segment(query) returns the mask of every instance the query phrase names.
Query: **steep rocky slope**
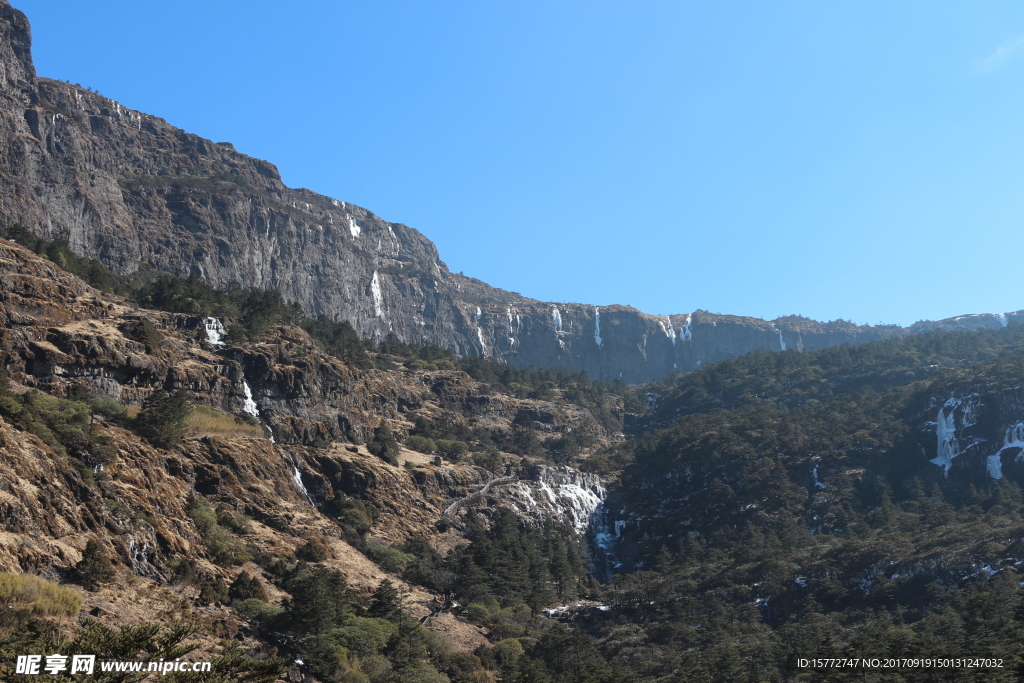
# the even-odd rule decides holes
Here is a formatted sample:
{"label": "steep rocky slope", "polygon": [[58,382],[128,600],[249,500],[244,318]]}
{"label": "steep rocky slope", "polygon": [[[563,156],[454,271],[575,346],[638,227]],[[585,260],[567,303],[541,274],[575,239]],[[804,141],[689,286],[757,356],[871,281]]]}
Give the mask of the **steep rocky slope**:
{"label": "steep rocky slope", "polygon": [[[588,410],[562,400],[517,399],[456,370],[418,370],[378,356],[390,369],[357,370],[322,352],[303,330],[281,325],[248,344],[228,345],[218,340],[219,323],[141,308],[91,288],[53,264],[12,243],[0,239],[0,364],[11,382],[0,400],[42,392],[33,402],[62,398],[111,400],[116,404],[139,405],[156,390],[185,390],[195,404],[260,423],[246,426],[262,436],[240,436],[227,429],[194,427],[177,449],[155,448],[106,410],[91,416],[90,439],[110,439],[115,452],[97,460],[88,448],[70,444],[63,450],[8,419],[0,418],[0,521],[0,570],[68,580],[88,541],[100,541],[121,577],[118,590],[86,591],[87,609],[112,625],[165,622],[190,614],[209,626],[207,633],[236,634],[251,647],[263,646],[250,625],[226,608],[201,603],[200,584],[181,581],[175,570],[188,561],[202,581],[231,581],[244,570],[264,583],[275,605],[288,597],[274,587],[264,566],[249,562],[235,566],[218,560],[190,511],[190,497],[199,496],[224,516],[247,520],[236,533],[252,554],[290,558],[311,539],[328,549],[325,566],[342,570],[349,585],[366,597],[387,577],[408,593],[409,611],[468,651],[487,642],[482,632],[450,612],[437,615],[440,597],[381,568],[358,548],[343,521],[354,509],[373,512],[360,542],[375,548],[396,548],[411,539],[424,540],[441,554],[468,541],[458,521],[468,508],[485,511],[509,505],[529,524],[568,523],[582,536],[605,493],[599,477],[566,467],[530,465],[507,453],[497,472],[401,448],[396,465],[371,454],[365,444],[384,420],[400,439],[413,427],[413,418],[454,421],[500,442],[526,415],[539,433],[553,437],[573,431],[589,434],[597,448],[616,439]],[[474,496],[490,479],[511,473],[507,484]],[[146,342],[135,341],[132,331],[143,321],[152,329]],[[449,517],[455,524],[445,524],[445,511],[457,501],[464,501]]]}
{"label": "steep rocky slope", "polygon": [[195,275],[218,287],[232,283],[278,290],[309,313],[349,320],[362,335],[380,338],[392,332],[406,341],[427,340],[463,354],[495,356],[519,367],[538,366],[585,370],[594,378],[640,383],[758,349],[815,349],[843,343],[857,343],[934,327],[973,329],[1007,322],[1004,316],[969,316],[911,328],[858,326],[838,320],[827,324],[790,316],[773,321],[705,313],[665,316],[648,315],[629,307],[546,303],[527,298],[448,271],[431,242],[412,228],[385,221],[368,210],[303,189],[286,188],[273,164],[237,153],[231,144],[202,139],[73,84],[37,77],[31,59],[29,25],[24,15],[0,0],[0,129],[7,144],[0,151],[0,226],[19,223],[46,237],[66,232],[75,251],[99,259],[118,274],[164,272],[179,276]]}

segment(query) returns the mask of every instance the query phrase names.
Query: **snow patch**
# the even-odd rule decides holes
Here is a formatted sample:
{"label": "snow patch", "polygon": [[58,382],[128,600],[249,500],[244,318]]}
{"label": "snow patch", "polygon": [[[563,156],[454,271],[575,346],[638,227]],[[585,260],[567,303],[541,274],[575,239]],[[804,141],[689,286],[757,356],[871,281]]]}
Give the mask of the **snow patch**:
{"label": "snow patch", "polygon": [[595,329],[594,336],[595,342],[599,349],[603,347],[603,341],[600,335],[600,315],[599,310],[596,306],[594,310],[595,314]]}
{"label": "snow patch", "polygon": [[685,321],[684,326],[680,329],[681,333],[682,339],[688,342],[692,342],[692,331],[691,326],[692,318],[692,314],[688,314]]}
{"label": "snow patch", "polygon": [[994,479],[1001,479],[1002,475],[1002,462],[998,453],[987,457],[987,473]]}
{"label": "snow patch", "polygon": [[349,226],[350,233],[353,238],[359,237],[361,230],[360,226],[356,222],[352,215],[348,216]]}
{"label": "snow patch", "polygon": [[559,310],[556,306],[552,306],[552,318],[555,329],[558,332],[562,331],[562,320],[561,315]]}
{"label": "snow patch", "polygon": [[1007,317],[1005,313],[1001,313],[996,316],[1000,323],[1001,327],[1008,327],[1008,322]]}

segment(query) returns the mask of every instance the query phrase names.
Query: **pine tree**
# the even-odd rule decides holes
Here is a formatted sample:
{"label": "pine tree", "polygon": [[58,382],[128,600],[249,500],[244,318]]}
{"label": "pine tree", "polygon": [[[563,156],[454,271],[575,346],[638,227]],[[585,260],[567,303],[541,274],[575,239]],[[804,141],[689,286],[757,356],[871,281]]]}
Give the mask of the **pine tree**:
{"label": "pine tree", "polygon": [[384,578],[373,593],[370,606],[366,614],[373,617],[395,620],[400,617],[402,610],[402,602],[399,592],[388,578]]}
{"label": "pine tree", "polygon": [[78,579],[86,589],[94,591],[99,589],[101,584],[108,583],[114,579],[115,572],[103,547],[96,539],[88,541],[81,560],[76,564],[75,571]]}
{"label": "pine tree", "polygon": [[229,591],[229,599],[240,601],[252,598],[258,599],[265,602],[267,598],[266,592],[259,580],[242,571],[231,585]]}
{"label": "pine tree", "polygon": [[134,430],[154,445],[161,448],[172,448],[180,442],[184,435],[187,421],[192,409],[187,392],[179,390],[172,394],[162,389],[157,389],[145,401],[140,412],[133,421]]}
{"label": "pine tree", "polygon": [[292,601],[288,608],[288,616],[293,628],[301,633],[316,634],[325,632],[341,624],[352,611],[353,599],[343,574],[339,571],[329,569],[320,564],[305,565],[287,582],[286,589],[292,594]]}

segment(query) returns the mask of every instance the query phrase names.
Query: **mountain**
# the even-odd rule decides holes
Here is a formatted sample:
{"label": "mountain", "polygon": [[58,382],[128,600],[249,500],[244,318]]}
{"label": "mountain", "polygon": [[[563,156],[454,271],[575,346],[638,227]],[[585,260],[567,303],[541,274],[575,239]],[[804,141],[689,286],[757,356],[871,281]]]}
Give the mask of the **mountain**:
{"label": "mountain", "polygon": [[[301,328],[279,322],[241,336],[214,319],[149,309],[91,288],[56,264],[0,239],[0,451],[4,465],[0,478],[0,594],[21,610],[0,623],[0,638],[15,653],[41,648],[31,629],[62,628],[75,638],[137,624],[198,623],[198,654],[216,656],[226,636],[239,641],[250,659],[232,660],[235,671],[288,655],[292,676],[365,681],[448,680],[661,681],[799,680],[798,658],[848,656],[868,651],[887,657],[951,656],[966,648],[984,660],[1004,658],[1007,672],[980,663],[978,680],[1012,680],[1024,658],[1022,438],[1024,324],[962,333],[944,330],[810,352],[764,351],[711,364],[625,396],[558,371],[520,371],[495,361],[394,355],[402,345],[381,344],[369,363],[340,361]],[[44,589],[65,591],[66,615],[94,617],[79,628],[54,625],[4,586],[26,574],[50,580]],[[179,442],[150,427],[156,407],[181,394],[195,405]],[[420,643],[411,656],[395,630]],[[419,678],[423,666],[448,677]],[[388,585],[403,597],[387,604]]]}
{"label": "mountain", "polygon": [[898,336],[930,328],[974,329],[1006,323],[1007,316],[969,316],[910,327],[856,325],[842,321],[823,323],[793,316],[770,321],[698,311],[671,316],[649,315],[630,307],[541,302],[448,271],[433,244],[415,229],[386,221],[365,209],[306,190],[286,188],[273,164],[238,153],[230,143],[209,141],[171,126],[158,117],[129,109],[83,87],[36,76],[31,57],[31,36],[26,16],[0,0],[0,128],[7,143],[0,152],[0,225],[22,224],[45,238],[66,234],[75,252],[98,259],[117,274],[196,276],[217,287],[238,284],[276,290],[311,314],[349,321],[361,336],[381,339],[392,333],[403,341],[427,341],[463,354],[497,357],[517,367],[554,367],[586,372],[594,378],[640,384],[758,349],[813,349]]}
{"label": "mountain", "polygon": [[[340,580],[347,612],[329,617],[334,628],[347,622],[355,635],[396,627],[372,621],[375,592],[386,578],[402,595],[402,611],[388,623],[421,626],[443,657],[430,660],[443,670],[459,650],[472,661],[461,665],[485,671],[472,651],[489,645],[483,629],[464,620],[443,595],[460,574],[459,552],[498,508],[515,509],[514,523],[558,539],[561,554],[559,598],[585,590],[587,573],[580,544],[605,493],[600,477],[550,460],[569,438],[583,455],[619,440],[621,399],[601,392],[584,407],[547,374],[517,376],[519,388],[542,384],[547,398],[520,397],[495,381],[479,382],[446,359],[434,364],[384,353],[371,353],[375,367],[357,368],[327,354],[305,331],[290,325],[272,325],[249,342],[228,343],[219,320],[145,309],[94,289],[52,263],[11,242],[0,240],[0,515],[0,595],[21,606],[20,598],[5,592],[12,575],[30,574],[90,588],[71,600],[106,628],[187,620],[200,624],[202,652],[217,653],[217,637],[235,637],[264,660],[279,650],[297,656],[308,625],[293,613],[303,601],[303,580]],[[28,607],[0,625],[0,639],[34,648],[9,628],[41,628]],[[178,397],[192,408],[175,439],[169,430],[166,406]],[[244,583],[258,596],[257,613],[246,612],[226,591]],[[83,570],[99,553],[108,569],[97,574]],[[523,587],[548,603],[557,596]]]}
{"label": "mountain", "polygon": [[[1021,680],[1024,668],[1024,313],[965,316],[903,328],[817,322],[794,316],[767,321],[704,312],[654,317],[627,307],[538,302],[448,272],[424,236],[351,205],[283,185],[273,166],[179,130],[76,86],[34,77],[25,17],[0,0],[0,126],[8,143],[0,152],[0,228],[0,293],[0,619],[0,678],[18,683],[37,679],[18,658],[45,653],[96,653],[101,661],[178,662],[190,654],[217,667],[209,681],[408,683],[649,683],[882,680]],[[174,670],[168,683],[198,680]]]}

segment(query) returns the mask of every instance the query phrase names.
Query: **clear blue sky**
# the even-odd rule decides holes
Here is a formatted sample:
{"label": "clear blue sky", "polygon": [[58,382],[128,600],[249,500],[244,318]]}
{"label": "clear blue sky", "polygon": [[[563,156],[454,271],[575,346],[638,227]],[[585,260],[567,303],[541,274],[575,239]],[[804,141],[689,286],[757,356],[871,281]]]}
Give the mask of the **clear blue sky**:
{"label": "clear blue sky", "polygon": [[129,106],[278,165],[286,182],[367,207],[387,220],[406,223],[434,239],[450,269],[544,300],[630,304],[654,314],[700,309],[770,318],[787,314],[905,324],[970,312],[1001,312],[1024,308],[1024,99],[1024,4],[1017,2],[728,2],[563,0],[265,1],[12,0],[33,23],[38,74],[87,85]]}

